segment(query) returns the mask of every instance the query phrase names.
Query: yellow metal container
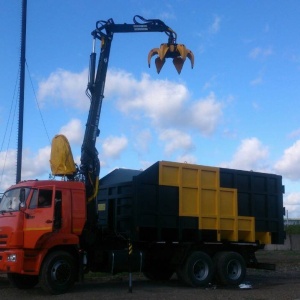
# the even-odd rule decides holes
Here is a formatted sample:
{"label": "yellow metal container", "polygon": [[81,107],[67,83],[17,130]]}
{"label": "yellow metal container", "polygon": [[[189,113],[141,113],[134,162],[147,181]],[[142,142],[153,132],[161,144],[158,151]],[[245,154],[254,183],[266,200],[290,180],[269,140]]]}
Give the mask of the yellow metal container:
{"label": "yellow metal container", "polygon": [[[199,230],[216,230],[218,241],[226,240],[231,241],[240,241],[255,242],[255,226],[254,217],[242,217],[238,216],[238,211],[237,190],[229,188],[220,188],[220,179],[219,168],[210,167],[190,164],[170,162],[163,161],[159,163],[159,185],[174,186],[179,187],[179,216],[185,216],[198,217],[199,222],[198,226]],[[260,240],[267,241],[267,235],[260,234]]]}

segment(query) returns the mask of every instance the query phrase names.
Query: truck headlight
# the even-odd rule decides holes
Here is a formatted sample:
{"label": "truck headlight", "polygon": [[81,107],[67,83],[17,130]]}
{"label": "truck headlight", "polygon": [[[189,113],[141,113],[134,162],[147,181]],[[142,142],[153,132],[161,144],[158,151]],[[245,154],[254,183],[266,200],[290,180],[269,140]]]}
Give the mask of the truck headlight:
{"label": "truck headlight", "polygon": [[7,257],[7,261],[12,262],[16,262],[17,258],[17,255],[15,254],[9,254]]}

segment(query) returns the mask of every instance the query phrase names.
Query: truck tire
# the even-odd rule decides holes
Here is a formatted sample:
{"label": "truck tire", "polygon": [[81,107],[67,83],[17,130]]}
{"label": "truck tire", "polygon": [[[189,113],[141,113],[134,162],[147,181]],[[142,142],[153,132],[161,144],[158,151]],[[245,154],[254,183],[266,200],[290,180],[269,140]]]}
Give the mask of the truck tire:
{"label": "truck tire", "polygon": [[205,253],[200,251],[195,251],[197,252],[192,252],[190,256],[189,256],[184,264],[177,273],[179,274],[179,278],[189,285],[195,287],[199,287],[208,285],[211,281],[214,274],[214,265],[212,260],[209,255]]}
{"label": "truck tire", "polygon": [[220,252],[215,255],[214,260],[215,265],[216,269],[216,278],[218,282],[223,285],[237,285],[241,284],[245,277],[246,273],[246,264],[244,259],[239,253],[235,252]]}
{"label": "truck tire", "polygon": [[66,292],[72,288],[75,282],[77,274],[78,273],[74,257],[67,252],[63,251],[57,251],[49,254],[45,259],[42,266],[39,278],[42,289],[47,292],[53,294],[61,294]]}
{"label": "truck tire", "polygon": [[12,285],[13,286],[20,289],[29,289],[33,288],[38,284],[39,280],[38,276],[30,275],[26,275],[14,273],[8,273],[7,276],[9,281]]}

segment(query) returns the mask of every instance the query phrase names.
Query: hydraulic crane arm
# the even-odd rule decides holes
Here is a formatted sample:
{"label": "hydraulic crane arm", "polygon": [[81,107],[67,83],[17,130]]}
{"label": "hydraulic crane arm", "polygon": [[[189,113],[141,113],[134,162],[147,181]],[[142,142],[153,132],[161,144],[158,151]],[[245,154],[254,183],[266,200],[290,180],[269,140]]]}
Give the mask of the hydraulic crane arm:
{"label": "hydraulic crane arm", "polygon": [[[156,61],[157,72],[159,72],[163,65],[166,58],[173,58],[174,64],[179,74],[186,57],[190,58],[193,68],[194,58],[192,52],[185,48],[184,44],[177,44],[176,41],[177,36],[175,32],[163,22],[157,19],[153,19],[147,20],[140,16],[136,15],[133,19],[134,24],[115,24],[113,20],[103,21],[96,22],[96,29],[91,33],[93,37],[93,49],[90,58],[89,80],[86,92],[90,99],[91,103],[83,142],[81,152],[81,160],[80,173],[83,175],[86,187],[88,202],[95,202],[91,211],[95,211],[94,206],[96,203],[96,197],[98,189],[98,182],[100,170],[100,164],[96,147],[96,140],[99,134],[98,126],[100,118],[102,103],[104,96],[104,90],[108,65],[111,45],[114,33],[126,33],[165,32],[168,37],[168,43],[162,44],[160,48],[155,48],[151,50],[148,56],[148,62],[150,67],[150,60],[153,55],[158,54]],[[101,50],[98,65],[96,71],[96,53],[95,48],[96,40],[101,40]]]}
{"label": "hydraulic crane arm", "polygon": [[107,35],[115,33],[141,32],[146,32],[144,31],[153,32],[165,32],[170,38],[174,38],[176,40],[177,36],[175,32],[162,21],[158,19],[146,19],[136,14],[133,19],[134,24],[115,24],[111,18],[107,21],[96,21],[96,29],[92,33],[93,36],[101,39],[103,35]]}

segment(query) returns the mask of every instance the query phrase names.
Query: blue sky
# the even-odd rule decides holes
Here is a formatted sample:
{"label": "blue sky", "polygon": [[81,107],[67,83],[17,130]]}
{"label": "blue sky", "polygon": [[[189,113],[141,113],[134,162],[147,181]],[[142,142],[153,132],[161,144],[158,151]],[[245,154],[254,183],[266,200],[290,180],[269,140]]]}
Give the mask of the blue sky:
{"label": "blue sky", "polygon": [[[101,177],[116,168],[144,169],[159,160],[166,160],[281,174],[285,187],[284,204],[290,217],[300,217],[300,92],[300,67],[299,26],[300,2],[295,0],[225,1],[183,0],[163,1],[129,0],[125,1],[79,0],[28,0],[27,29],[27,61],[25,102],[23,160],[22,179],[37,178],[48,178],[50,172],[49,161],[51,139],[58,133],[64,133],[70,141],[76,163],[80,162],[80,149],[89,107],[89,101],[85,94],[88,77],[89,56],[92,48],[91,31],[95,29],[95,21],[113,19],[115,23],[132,23],[133,15],[140,15],[148,19],[161,19],[177,33],[177,42],[185,44],[195,54],[195,65],[193,71],[187,59],[179,76],[170,60],[166,62],[160,74],[156,73],[153,57],[150,69],[147,63],[148,52],[168,40],[164,33],[115,34],[112,46],[104,100],[100,122],[101,133],[97,143],[101,162]],[[17,112],[13,113],[18,96],[18,77],[20,50],[21,0],[8,1],[0,0],[0,59],[1,63],[0,74],[0,191],[15,182]]]}

